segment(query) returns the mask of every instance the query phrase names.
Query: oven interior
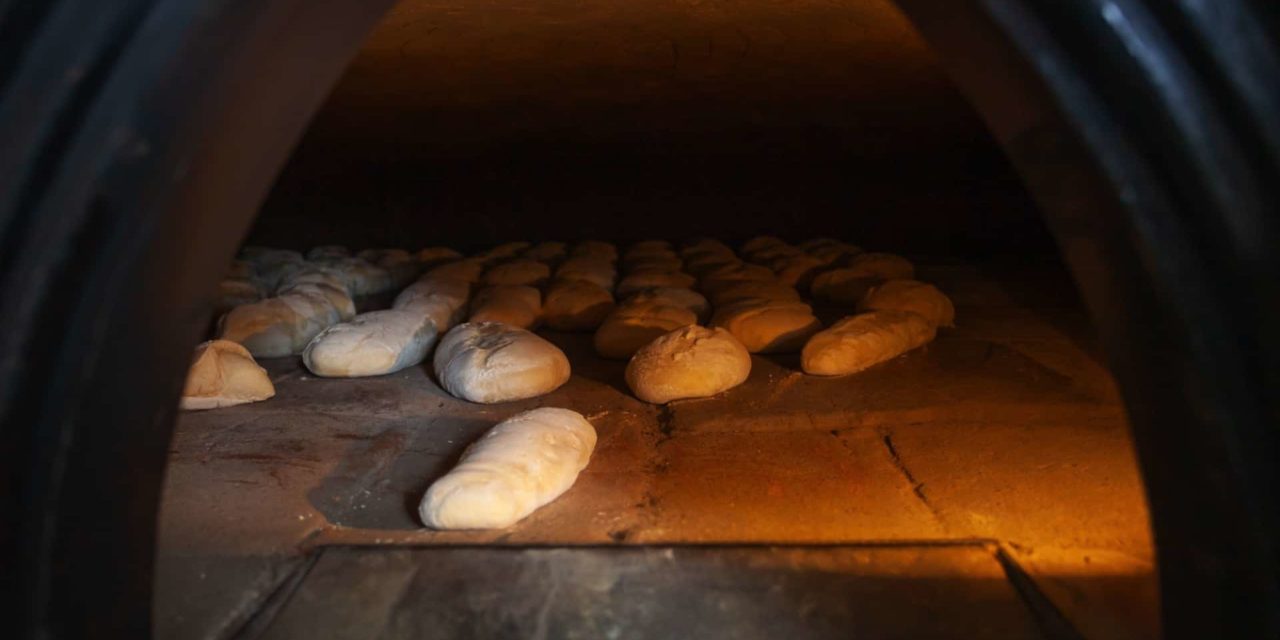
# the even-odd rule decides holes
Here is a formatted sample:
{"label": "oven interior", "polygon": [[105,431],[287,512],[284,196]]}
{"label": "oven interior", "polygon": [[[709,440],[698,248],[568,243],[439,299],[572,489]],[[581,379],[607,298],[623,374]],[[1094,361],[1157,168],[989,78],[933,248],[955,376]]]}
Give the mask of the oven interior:
{"label": "oven interior", "polygon": [[[797,354],[754,355],[748,381],[714,397],[653,406],[635,398],[622,377],[626,362],[597,357],[589,333],[538,331],[568,354],[574,372],[568,384],[541,398],[491,405],[470,404],[441,390],[427,364],[374,378],[318,378],[295,357],[263,359],[277,392],[268,402],[181,414],[172,445],[161,512],[154,628],[160,637],[778,637],[1152,637],[1159,599],[1146,509],[1123,406],[1080,300],[1031,199],[981,122],[943,75],[927,46],[890,2],[575,2],[402,0],[370,36],[281,173],[245,244],[302,250],[331,243],[353,248],[450,246],[470,255],[506,241],[609,241],[624,249],[636,240],[716,238],[734,246],[763,233],[795,243],[824,236],[907,256],[956,306],[957,322],[925,347],[856,375],[826,378],[803,374]],[[432,531],[417,520],[416,502],[476,438],[505,417],[540,405],[572,408],[590,419],[600,438],[589,465],[567,493],[510,528],[493,531]],[[814,304],[825,325],[851,311]]]}

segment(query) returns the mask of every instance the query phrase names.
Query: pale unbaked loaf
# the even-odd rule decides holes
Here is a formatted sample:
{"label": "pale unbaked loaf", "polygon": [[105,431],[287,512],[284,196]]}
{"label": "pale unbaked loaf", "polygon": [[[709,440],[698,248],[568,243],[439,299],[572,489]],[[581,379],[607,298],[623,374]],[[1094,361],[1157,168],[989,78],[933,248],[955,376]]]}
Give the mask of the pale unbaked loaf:
{"label": "pale unbaked loaf", "polygon": [[395,372],[422,362],[435,342],[437,335],[434,321],[422,314],[407,310],[392,309],[369,312],[356,316],[352,321],[333,325],[318,334],[303,351],[303,362],[311,372],[321,377],[360,377],[381,375]]}
{"label": "pale unbaked loaf", "polygon": [[495,285],[479,290],[472,301],[468,322],[500,322],[515,327],[525,329],[535,326],[541,317],[542,307],[541,293],[537,288],[517,285]]}
{"label": "pale unbaked loaf", "polygon": [[689,274],[678,271],[644,271],[631,273],[618,282],[615,288],[615,292],[619,298],[624,298],[640,291],[657,287],[676,288],[692,288],[698,281]]}
{"label": "pale unbaked loaf", "polygon": [[543,320],[549,328],[561,331],[594,331],[613,310],[615,306],[613,295],[606,289],[592,282],[567,280],[569,281],[555,281],[548,287],[543,304]]}
{"label": "pale unbaked loaf", "polygon": [[698,319],[695,313],[684,307],[666,303],[661,300],[638,301],[633,298],[615,309],[598,328],[593,338],[593,344],[597,353],[605,358],[618,359],[630,358],[637,350],[657,338],[675,329],[695,324]]}
{"label": "pale unbaked loaf", "polygon": [[442,387],[454,396],[478,403],[494,403],[535,397],[554,391],[570,378],[570,365],[566,356],[558,347],[533,333],[501,323],[465,323],[449,331],[438,344],[432,365]]}
{"label": "pale unbaked loaf", "polygon": [[660,336],[636,352],[628,364],[624,374],[627,384],[638,398],[651,403],[662,404],[678,399],[708,397],[735,387],[747,379],[751,369],[751,358],[746,348],[729,332],[720,328],[711,329],[694,325],[681,328]]}
{"label": "pale unbaked loaf", "polygon": [[323,297],[337,312],[339,322],[353,318],[356,314],[355,302],[345,289],[324,283],[303,282],[296,284],[289,284],[276,292],[282,296],[295,293],[313,295]]}
{"label": "pale unbaked loaf", "polygon": [[952,301],[933,285],[913,280],[890,280],[871,289],[857,305],[858,312],[890,310],[914,312],[924,317],[937,327],[953,327],[955,319],[955,311]]}
{"label": "pale unbaked loaf", "polygon": [[806,373],[817,375],[840,375],[858,372],[907,352],[931,341],[936,336],[936,327],[925,318],[916,313],[899,311],[874,311],[844,318],[827,329],[814,334],[802,351],[801,364]]}
{"label": "pale unbaked loaf", "polygon": [[801,302],[778,302],[749,300],[717,309],[712,321],[712,326],[726,329],[745,346],[750,353],[786,353],[800,351],[811,336],[822,328],[821,323],[813,313],[810,306]]}
{"label": "pale unbaked loaf", "polygon": [[326,299],[318,295],[305,293],[290,293],[285,295],[234,308],[223,317],[220,338],[236,342],[244,346],[255,358],[288,356],[300,353],[317,333],[339,320],[338,312]]}
{"label": "pale unbaked loaf", "polygon": [[471,283],[464,280],[459,280],[430,274],[423,276],[400,292],[392,303],[392,308],[400,308],[418,299],[436,297],[451,301],[456,308],[465,305],[471,293]]}
{"label": "pale unbaked loaf", "polygon": [[457,466],[430,486],[420,503],[419,514],[424,524],[435,529],[493,529],[511,526],[537,509],[551,502],[568,490],[588,463],[598,438],[594,428],[582,415],[567,409],[546,407],[520,413],[497,425],[465,450]]}
{"label": "pale unbaked loaf", "polygon": [[359,251],[354,257],[364,260],[373,264],[379,264],[385,259],[394,261],[398,260],[413,259],[413,256],[407,250],[396,248],[370,248]]}
{"label": "pale unbaked loaf", "polygon": [[225,340],[216,340],[203,343],[197,347],[185,384],[179,407],[185,410],[201,410],[232,406],[269,399],[275,395],[274,387],[265,370],[257,365],[249,351],[240,344]]}

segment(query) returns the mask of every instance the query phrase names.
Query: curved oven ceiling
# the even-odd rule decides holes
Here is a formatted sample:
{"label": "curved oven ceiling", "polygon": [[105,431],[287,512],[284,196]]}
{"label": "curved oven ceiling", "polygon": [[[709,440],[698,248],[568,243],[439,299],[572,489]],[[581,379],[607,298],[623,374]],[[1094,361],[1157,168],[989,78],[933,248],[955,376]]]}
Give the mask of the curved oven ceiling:
{"label": "curved oven ceiling", "polygon": [[[565,221],[547,234],[571,239],[577,231],[615,238],[621,230],[592,219],[592,211],[644,216],[653,224],[693,224],[692,232],[723,234],[728,210],[741,234],[804,222],[862,209],[869,214],[854,232],[887,246],[919,241],[923,250],[948,251],[950,238],[987,226],[981,216],[1004,208],[1025,234],[1047,239],[983,124],[949,83],[929,49],[890,1],[748,0],[741,2],[567,0],[402,0],[372,34],[316,118],[266,207],[254,241],[281,244],[334,242],[394,243],[432,230],[489,243],[513,232],[502,215],[533,214]],[[352,239],[340,219],[354,210],[377,215],[400,232]],[[910,208],[930,234],[909,236],[900,224],[873,223],[878,214]],[[435,211],[431,230],[414,227],[424,214]],[[297,237],[302,217],[312,236]],[[446,220],[464,213],[467,226]]]}

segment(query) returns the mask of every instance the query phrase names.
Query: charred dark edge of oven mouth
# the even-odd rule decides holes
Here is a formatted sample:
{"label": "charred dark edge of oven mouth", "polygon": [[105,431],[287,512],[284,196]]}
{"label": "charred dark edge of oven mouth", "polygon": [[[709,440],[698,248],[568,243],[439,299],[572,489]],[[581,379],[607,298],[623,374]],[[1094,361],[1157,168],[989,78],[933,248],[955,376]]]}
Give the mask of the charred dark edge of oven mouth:
{"label": "charred dark edge of oven mouth", "polygon": [[419,543],[397,544],[329,544],[310,547],[297,567],[284,576],[238,629],[227,636],[236,640],[251,640],[262,635],[288,603],[326,551],[330,549],[359,550],[427,550],[443,552],[462,550],[482,550],[514,553],[533,550],[609,551],[623,553],[678,549],[773,550],[882,549],[953,548],[971,548],[986,551],[998,563],[1010,585],[1045,637],[1054,640],[1083,640],[1083,636],[1007,550],[1007,545],[990,538],[846,541],[801,543],[763,542],[706,542],[635,544],[628,545],[601,543],[566,544],[562,543],[506,544],[476,543],[427,544]]}

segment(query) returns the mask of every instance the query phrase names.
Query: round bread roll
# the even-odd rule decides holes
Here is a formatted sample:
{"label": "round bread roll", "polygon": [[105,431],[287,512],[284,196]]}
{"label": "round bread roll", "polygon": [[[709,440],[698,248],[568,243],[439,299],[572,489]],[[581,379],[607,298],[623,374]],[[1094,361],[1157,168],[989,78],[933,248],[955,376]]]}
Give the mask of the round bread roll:
{"label": "round bread roll", "polygon": [[485,267],[483,262],[474,258],[469,258],[439,265],[432,268],[423,275],[447,279],[460,280],[472,283],[478,283]]}
{"label": "round bread roll", "polygon": [[925,318],[916,313],[900,311],[874,311],[844,318],[825,330],[814,334],[802,350],[801,365],[806,373],[817,375],[840,375],[858,372],[891,359],[931,341],[936,336],[936,327]]}
{"label": "round bread roll", "polygon": [[464,305],[469,297],[471,290],[471,283],[464,280],[458,280],[442,277],[432,274],[428,274],[423,276],[399,293],[392,304],[392,308],[399,308],[418,298],[431,297],[439,297],[454,301],[459,306]]}
{"label": "round bread roll", "polygon": [[700,323],[709,317],[711,307],[706,298],[701,294],[690,289],[680,288],[657,287],[637,293],[626,299],[626,304],[642,305],[642,304],[675,306],[685,308],[695,314]]}
{"label": "round bread roll", "polygon": [[952,301],[933,285],[913,280],[890,280],[871,289],[857,305],[858,312],[888,310],[909,311],[919,314],[938,327],[954,327],[955,311]]}
{"label": "round bread roll", "polygon": [[615,306],[613,295],[606,289],[592,282],[568,280],[554,282],[548,287],[543,306],[543,320],[550,329],[562,331],[594,331],[613,310]]}
{"label": "round bread roll", "polygon": [[541,292],[534,287],[515,285],[494,285],[481,290],[476,294],[472,302],[470,315],[468,321],[473,323],[484,322],[497,322],[523,329],[532,328],[540,318],[542,309]]}
{"label": "round bread roll", "polygon": [[821,323],[813,313],[810,306],[800,302],[769,302],[748,301],[717,309],[712,321],[712,326],[728,330],[752,353],[787,353],[800,351],[812,335],[823,328]]}
{"label": "round bread roll", "polygon": [[566,243],[557,241],[545,241],[531,247],[522,254],[523,258],[537,261],[549,264],[556,264],[564,260],[567,256],[567,247]]}
{"label": "round bread roll", "polygon": [[715,288],[708,290],[708,298],[717,309],[737,303],[750,300],[777,302],[800,302],[801,298],[796,289],[781,282],[775,281],[745,281],[729,282]]}
{"label": "round bread roll", "polygon": [[737,386],[748,378],[752,363],[748,351],[731,333],[721,328],[710,329],[694,325],[674,330],[654,340],[636,352],[628,364],[624,374],[627,384],[640,400],[661,405],[677,399],[709,397]]}
{"label": "round bread roll", "polygon": [[275,390],[266,371],[256,363],[248,350],[240,344],[226,340],[216,340],[203,343],[196,348],[194,359],[186,380],[179,407],[184,410],[203,410],[231,406],[264,400],[275,396]]}
{"label": "round bread roll", "polygon": [[693,254],[698,254],[713,253],[732,256],[736,255],[732,248],[720,241],[713,238],[699,238],[692,242],[686,244],[682,247],[680,252],[681,256],[686,258]]}
{"label": "round bread roll", "polygon": [[433,266],[441,263],[457,261],[463,259],[463,254],[453,249],[446,247],[427,247],[418,251],[414,256],[419,262],[427,266]]}
{"label": "round bread roll", "polygon": [[779,246],[785,246],[787,243],[781,239],[773,236],[764,235],[754,237],[744,242],[741,248],[742,253],[747,254],[755,252],[765,248]]}
{"label": "round bread roll", "polygon": [[613,288],[616,277],[616,270],[611,262],[602,258],[586,257],[572,257],[561,264],[555,271],[555,279],[560,280],[578,280],[591,282],[611,291]]}
{"label": "round bread roll", "polygon": [[607,242],[592,240],[587,240],[576,244],[571,252],[571,256],[576,257],[582,257],[595,258],[607,261],[614,264],[618,258],[618,252],[616,246]]}
{"label": "round bread roll", "polygon": [[530,398],[550,393],[565,383],[570,377],[570,364],[564,353],[553,344],[530,332],[500,323],[465,323],[450,330],[439,343],[433,361],[434,370],[442,387],[452,395],[475,403],[495,403]]}
{"label": "round bread roll", "polygon": [[389,374],[421,363],[435,342],[437,331],[434,321],[424,315],[410,310],[393,309],[370,312],[356,316],[352,321],[330,326],[316,336],[303,351],[303,362],[312,373],[324,377],[362,377]]}
{"label": "round bread roll", "polygon": [[657,338],[675,329],[695,324],[698,318],[695,313],[684,307],[666,304],[662,301],[637,302],[633,300],[617,307],[598,328],[593,338],[594,349],[604,358],[619,359],[630,358],[637,350]]}
{"label": "round bread roll", "polygon": [[457,466],[430,486],[418,507],[423,524],[436,529],[493,529],[509,527],[567,491],[588,463],[597,440],[595,429],[582,415],[567,409],[545,407],[518,414],[496,425],[465,450]]}
{"label": "round bread roll", "polygon": [[818,274],[814,279],[810,287],[811,295],[816,299],[844,306],[854,306],[862,299],[871,288],[881,281],[879,278],[868,276],[863,272],[847,268],[837,268]]}
{"label": "round bread roll", "polygon": [[491,266],[483,275],[482,282],[488,285],[519,285],[540,286],[550,277],[551,271],[550,267],[545,263],[529,259],[516,259]]}
{"label": "round bread roll", "polygon": [[635,272],[625,277],[616,285],[615,290],[618,297],[623,298],[640,291],[657,287],[678,288],[689,288],[695,285],[697,281],[693,276],[679,271],[647,271],[645,272]]}

